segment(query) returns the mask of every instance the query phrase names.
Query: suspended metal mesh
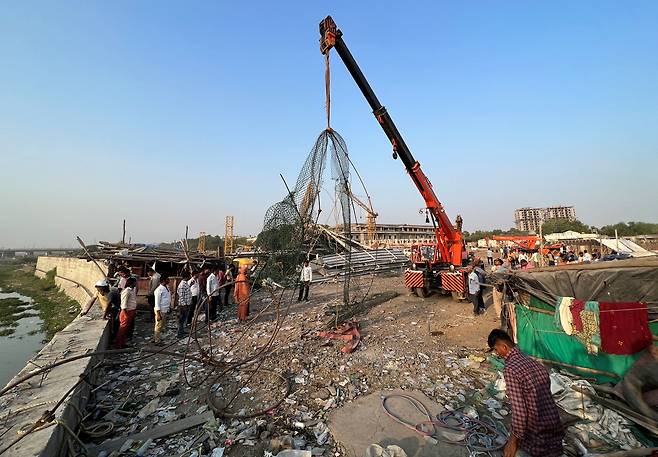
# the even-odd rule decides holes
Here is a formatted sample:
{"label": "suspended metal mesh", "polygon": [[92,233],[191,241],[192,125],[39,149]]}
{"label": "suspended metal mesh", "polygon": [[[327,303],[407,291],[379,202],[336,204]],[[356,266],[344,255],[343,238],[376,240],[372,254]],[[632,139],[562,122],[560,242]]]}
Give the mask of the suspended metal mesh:
{"label": "suspended metal mesh", "polygon": [[[319,136],[304,163],[295,183],[287,196],[266,211],[263,230],[259,236],[257,243],[261,249],[270,253],[269,268],[268,274],[274,278],[293,278],[296,273],[295,269],[306,257],[312,248],[317,248],[318,232],[315,227],[321,212],[320,194],[327,160],[331,156],[331,173],[337,208],[339,212],[338,220],[342,222],[342,233],[347,239],[351,239],[351,226],[354,208],[350,195],[350,163],[347,147],[342,137],[332,129],[326,129]],[[365,288],[351,277],[351,248],[349,244],[340,252],[346,259],[346,273],[343,277],[343,304],[348,304],[365,298],[365,292],[356,292]]]}

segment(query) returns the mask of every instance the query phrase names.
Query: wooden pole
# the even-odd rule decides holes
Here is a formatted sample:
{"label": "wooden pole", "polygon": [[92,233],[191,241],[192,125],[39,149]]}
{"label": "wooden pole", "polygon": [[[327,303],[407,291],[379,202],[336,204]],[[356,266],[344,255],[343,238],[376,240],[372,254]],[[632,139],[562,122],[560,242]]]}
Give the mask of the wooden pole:
{"label": "wooden pole", "polygon": [[101,267],[88,250],[82,239],[78,236],[76,238],[79,243],[82,247],[86,254],[94,263],[97,267],[105,278],[107,274]]}
{"label": "wooden pole", "polygon": [[542,225],[544,224],[540,224],[539,228],[540,246],[539,258],[540,264],[541,267],[545,266],[544,263],[544,257],[543,253],[544,245]]}
{"label": "wooden pole", "polygon": [[601,375],[611,378],[619,379],[621,377],[614,373],[587,367],[583,367],[562,362],[554,361],[532,356],[532,358],[541,363],[549,364],[577,370],[585,373]]}

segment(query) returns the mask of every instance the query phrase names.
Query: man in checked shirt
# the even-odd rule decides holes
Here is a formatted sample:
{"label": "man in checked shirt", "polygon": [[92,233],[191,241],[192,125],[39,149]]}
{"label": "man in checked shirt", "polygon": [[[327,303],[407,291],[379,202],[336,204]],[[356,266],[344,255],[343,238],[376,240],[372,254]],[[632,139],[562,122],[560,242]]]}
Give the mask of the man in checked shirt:
{"label": "man in checked shirt", "polygon": [[488,338],[489,351],[504,359],[505,365],[503,373],[506,385],[506,394],[511,404],[512,414],[512,433],[504,449],[504,457],[558,457],[563,455],[562,441],[564,434],[557,407],[551,394],[549,374],[543,366],[520,351],[506,332],[499,329],[493,329]]}

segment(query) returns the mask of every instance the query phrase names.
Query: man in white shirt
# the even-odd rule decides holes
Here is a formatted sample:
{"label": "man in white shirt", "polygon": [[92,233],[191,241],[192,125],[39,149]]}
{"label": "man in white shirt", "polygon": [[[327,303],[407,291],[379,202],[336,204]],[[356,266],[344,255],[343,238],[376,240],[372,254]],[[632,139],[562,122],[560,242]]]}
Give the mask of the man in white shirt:
{"label": "man in white shirt", "polygon": [[488,246],[486,253],[487,257],[487,261],[488,265],[493,265],[493,250],[489,247]]}
{"label": "man in white shirt", "polygon": [[484,272],[480,266],[476,264],[472,267],[468,276],[468,282],[469,294],[473,307],[474,315],[484,314],[485,308],[482,296],[481,283],[484,283]]}
{"label": "man in white shirt", "polygon": [[192,274],[192,276],[188,282],[192,296],[192,300],[189,311],[187,321],[187,325],[191,324],[194,316],[199,299],[200,291],[199,277],[199,273],[196,269]]}
{"label": "man in white shirt", "polygon": [[540,267],[541,265],[541,254],[537,251],[533,253],[531,257],[531,261],[534,265],[536,267]]}
{"label": "man in white shirt", "polygon": [[166,317],[170,307],[171,297],[168,287],[169,282],[169,278],[163,276],[160,279],[160,285],[155,289],[154,296],[155,327],[154,328],[154,343],[157,345],[161,345],[161,334],[166,325]]}
{"label": "man in white shirt", "polygon": [[220,270],[218,267],[214,267],[212,272],[208,278],[206,284],[206,290],[208,298],[208,303],[206,309],[206,317],[207,322],[215,321],[217,318],[217,311],[220,301],[220,288],[219,290],[220,282]]}
{"label": "man in white shirt", "polygon": [[584,250],[583,259],[584,262],[590,262],[592,261],[592,257],[590,253],[586,250]]}
{"label": "man in white shirt", "polygon": [[300,278],[300,288],[299,292],[298,301],[299,303],[303,297],[305,301],[309,301],[308,296],[310,284],[312,280],[312,269],[309,265],[309,261],[305,260],[302,267]]}

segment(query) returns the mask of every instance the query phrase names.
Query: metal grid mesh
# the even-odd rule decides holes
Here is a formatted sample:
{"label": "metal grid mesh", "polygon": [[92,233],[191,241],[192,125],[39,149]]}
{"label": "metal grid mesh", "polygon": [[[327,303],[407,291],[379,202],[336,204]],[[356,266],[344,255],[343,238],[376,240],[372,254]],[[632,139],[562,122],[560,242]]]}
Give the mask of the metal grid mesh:
{"label": "metal grid mesh", "polygon": [[[281,201],[273,205],[266,211],[263,230],[258,239],[258,246],[272,255],[269,263],[277,271],[269,271],[271,275],[279,277],[291,277],[295,272],[294,268],[305,258],[312,244],[316,232],[313,228],[317,222],[321,211],[320,195],[327,158],[331,156],[331,173],[337,206],[340,211],[338,219],[342,221],[343,235],[351,239],[351,223],[353,215],[353,205],[350,195],[350,164],[347,147],[343,138],[334,129],[326,129],[320,134],[306,159],[293,188],[289,189],[289,194]],[[347,273],[343,279],[343,304],[350,304],[350,293],[357,285]],[[350,271],[351,247],[341,254],[346,257],[347,271]]]}

